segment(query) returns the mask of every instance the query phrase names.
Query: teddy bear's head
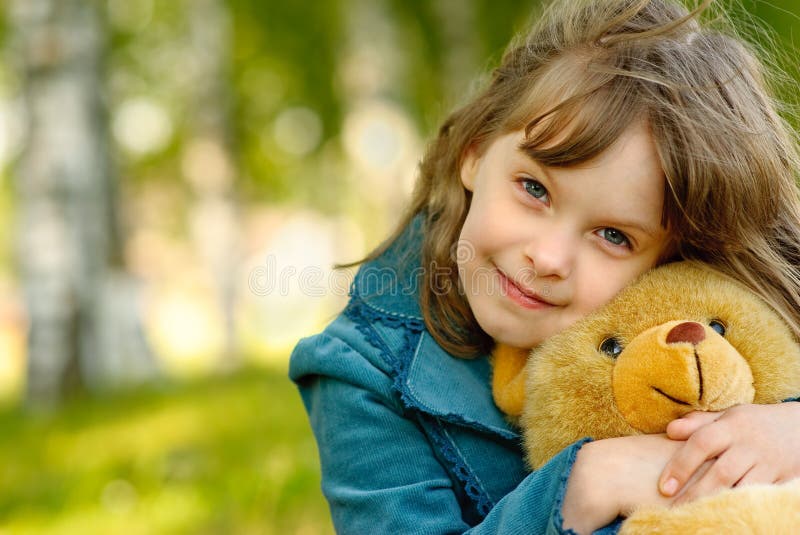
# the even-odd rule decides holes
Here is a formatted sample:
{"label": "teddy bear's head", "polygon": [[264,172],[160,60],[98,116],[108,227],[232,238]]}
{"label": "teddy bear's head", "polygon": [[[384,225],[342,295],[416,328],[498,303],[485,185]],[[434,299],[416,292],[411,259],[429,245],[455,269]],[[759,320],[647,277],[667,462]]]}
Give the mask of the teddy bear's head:
{"label": "teddy bear's head", "polygon": [[584,436],[600,439],[633,434],[663,432],[670,421],[694,410],[718,411],[740,403],[775,403],[800,393],[800,347],[786,324],[763,301],[740,284],[700,264],[679,262],[654,269],[642,276],[601,309],[554,336],[530,353],[524,375],[524,402],[519,424],[524,431],[529,464],[536,469],[567,445]]}

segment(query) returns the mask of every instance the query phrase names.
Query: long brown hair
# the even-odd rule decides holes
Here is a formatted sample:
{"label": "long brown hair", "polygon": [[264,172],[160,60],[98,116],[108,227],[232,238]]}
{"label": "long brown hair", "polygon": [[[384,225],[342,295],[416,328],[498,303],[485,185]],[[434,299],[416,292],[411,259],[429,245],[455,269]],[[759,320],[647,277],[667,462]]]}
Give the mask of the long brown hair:
{"label": "long brown hair", "polygon": [[[759,49],[738,37],[717,11],[708,16],[710,0],[690,10],[670,0],[556,0],[538,17],[527,36],[513,40],[487,86],[467,104],[449,115],[424,155],[410,208],[392,236],[367,258],[375,258],[388,248],[419,213],[424,217],[423,266],[448,266],[453,288],[458,288],[458,272],[453,252],[469,208],[471,195],[462,185],[459,173],[467,148],[481,152],[499,135],[525,128],[527,152],[546,166],[570,166],[592,159],[611,146],[634,120],[643,118],[649,125],[666,179],[663,223],[670,232],[673,250],[681,258],[702,260],[747,285],[777,311],[800,338],[800,204],[796,182],[800,168],[797,138],[776,110],[778,106],[767,84]],[[493,341],[480,329],[462,292],[437,293],[430,270],[426,270],[419,300],[428,329],[440,345],[454,355],[468,357],[490,349]]]}

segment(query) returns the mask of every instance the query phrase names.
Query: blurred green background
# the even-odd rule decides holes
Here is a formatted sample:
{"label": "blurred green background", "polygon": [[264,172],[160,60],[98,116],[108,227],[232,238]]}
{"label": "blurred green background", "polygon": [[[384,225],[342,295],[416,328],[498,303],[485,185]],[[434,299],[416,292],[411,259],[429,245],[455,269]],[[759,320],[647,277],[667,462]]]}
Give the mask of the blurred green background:
{"label": "blurred green background", "polygon": [[[320,489],[317,451],[297,392],[286,378],[288,355],[298,338],[319,331],[344,305],[352,271],[333,271],[332,264],[357,260],[379,243],[397,220],[410,191],[421,152],[447,111],[467,97],[483,74],[495,65],[511,35],[524,28],[536,3],[511,0],[320,0],[309,2],[262,0],[7,0],[0,4],[0,455],[0,534],[11,533],[198,533],[325,533],[333,531]],[[742,1],[740,19],[753,14],[775,33],[754,32],[759,41],[773,39],[787,55],[781,60],[795,76],[794,34],[800,31],[800,1]],[[798,97],[794,79],[780,87],[786,97]]]}

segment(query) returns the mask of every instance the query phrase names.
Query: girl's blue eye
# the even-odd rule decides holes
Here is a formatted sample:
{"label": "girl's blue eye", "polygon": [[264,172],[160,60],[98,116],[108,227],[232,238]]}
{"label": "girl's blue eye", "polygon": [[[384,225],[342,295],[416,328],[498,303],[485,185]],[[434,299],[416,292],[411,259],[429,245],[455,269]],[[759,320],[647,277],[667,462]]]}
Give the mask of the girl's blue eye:
{"label": "girl's blue eye", "polygon": [[613,228],[603,228],[601,232],[602,237],[611,243],[615,245],[624,245],[630,242],[628,239],[621,231]]}
{"label": "girl's blue eye", "polygon": [[535,180],[530,179],[526,179],[521,182],[527,193],[534,197],[534,198],[546,201],[547,193],[547,189],[539,182]]}

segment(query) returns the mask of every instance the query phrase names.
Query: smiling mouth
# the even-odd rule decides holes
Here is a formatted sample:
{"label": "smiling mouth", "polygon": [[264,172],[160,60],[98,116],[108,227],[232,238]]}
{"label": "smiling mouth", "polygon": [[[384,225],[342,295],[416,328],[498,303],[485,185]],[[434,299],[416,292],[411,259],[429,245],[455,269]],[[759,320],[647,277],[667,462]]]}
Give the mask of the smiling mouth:
{"label": "smiling mouth", "polygon": [[528,297],[533,298],[540,300],[542,300],[539,295],[534,292],[528,290],[524,288],[515,282],[513,280],[509,279],[510,284],[514,285],[522,294]]}
{"label": "smiling mouth", "polygon": [[556,305],[542,299],[536,294],[522,288],[498,268],[496,272],[500,280],[500,295],[525,309],[532,310],[546,310]]}
{"label": "smiling mouth", "polygon": [[504,273],[501,269],[497,268],[498,272],[507,285],[515,290],[524,297],[531,300],[534,300],[546,305],[554,306],[553,304],[543,298],[537,293],[524,288],[518,284]]}
{"label": "smiling mouth", "polygon": [[[694,353],[694,359],[697,370],[699,387],[698,398],[697,402],[700,403],[703,397],[703,374],[700,359],[695,348]],[[658,393],[675,403],[686,406],[694,406],[693,404],[679,399],[672,396],[657,387],[651,385],[651,388]]]}

